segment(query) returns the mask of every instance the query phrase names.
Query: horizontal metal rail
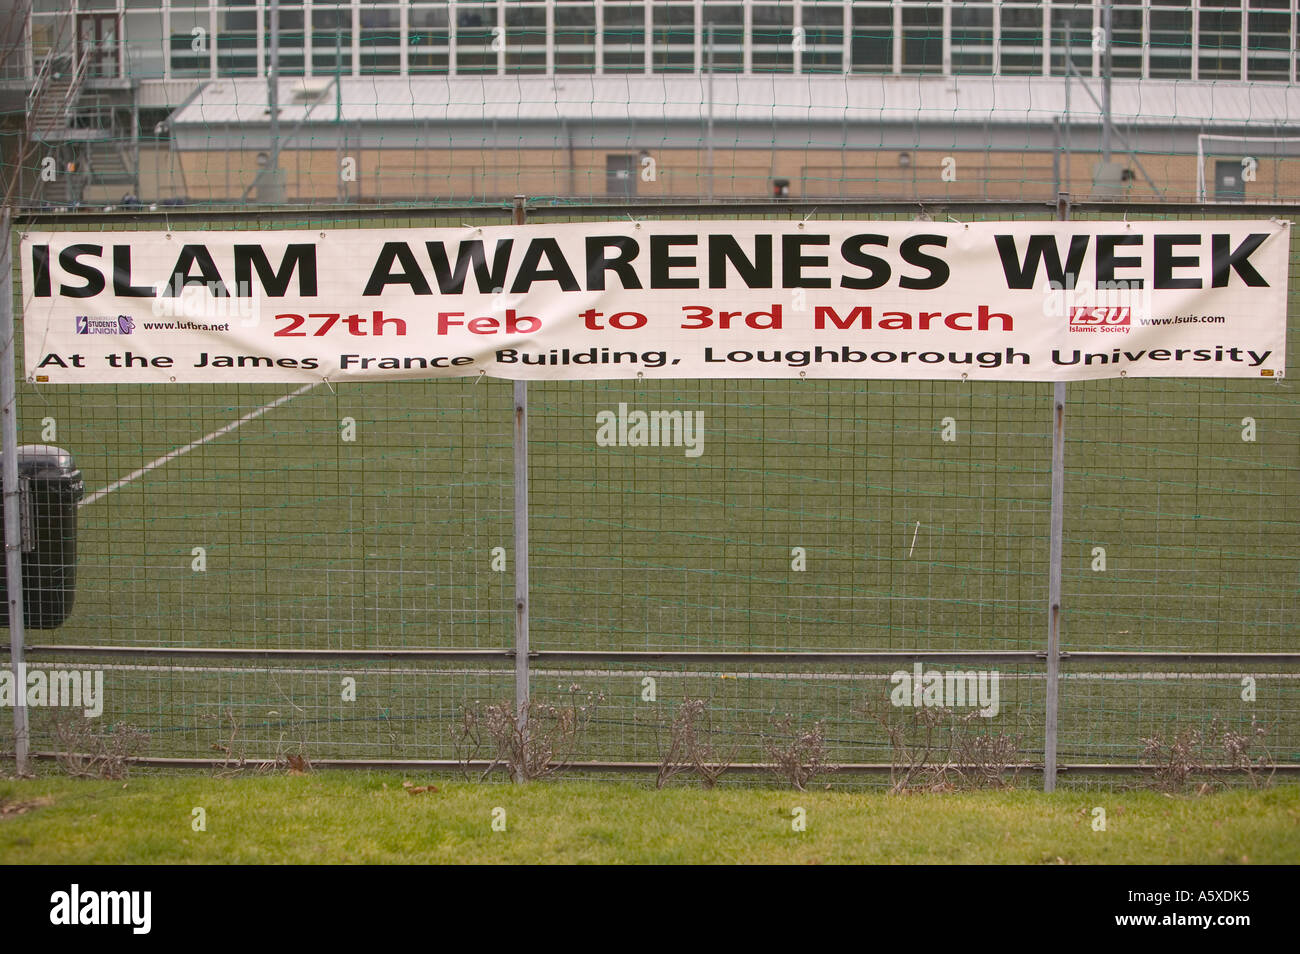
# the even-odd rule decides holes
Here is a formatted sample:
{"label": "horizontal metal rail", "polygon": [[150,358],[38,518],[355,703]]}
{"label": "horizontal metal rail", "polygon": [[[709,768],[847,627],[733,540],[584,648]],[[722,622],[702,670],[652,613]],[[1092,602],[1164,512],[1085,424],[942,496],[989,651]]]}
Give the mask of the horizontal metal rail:
{"label": "horizontal metal rail", "polygon": [[[461,761],[452,759],[310,759],[310,765],[317,769],[386,770],[400,771],[421,769],[429,771],[507,769],[503,763],[486,760]],[[555,771],[648,773],[659,771],[662,763],[643,761],[583,761],[563,763],[555,766]],[[229,758],[193,758],[132,756],[122,760],[132,765],[159,768],[237,768]],[[1057,765],[1057,772],[1120,774],[1156,772],[1168,766],[1148,763],[1066,763]],[[905,770],[905,766],[882,763],[847,763],[836,766],[825,774],[886,774]],[[1243,774],[1300,773],[1300,763],[1285,763],[1256,768],[1234,767],[1214,767],[1212,773]],[[777,767],[772,763],[734,763],[724,766],[729,773],[774,772]],[[278,765],[275,757],[244,757],[238,764],[247,770]],[[90,757],[51,752],[32,752],[30,758],[49,761],[70,757]],[[1039,762],[1010,767],[1004,774],[1018,772],[1043,772],[1044,766]],[[977,765],[953,763],[932,768],[977,771],[986,768]],[[13,760],[13,752],[0,752],[0,759]]]}
{"label": "horizontal metal rail", "polygon": [[[1046,660],[1046,653],[1032,650],[983,651],[943,650],[782,651],[699,651],[535,650],[528,653],[529,659],[553,663],[707,663],[782,664],[789,663],[868,664],[909,660],[927,662],[1035,663]],[[215,659],[358,660],[425,659],[451,661],[514,661],[514,649],[436,648],[336,649],[134,646],[66,645],[37,645],[26,646],[28,656],[76,656],[207,658]],[[1111,662],[1252,663],[1289,666],[1300,665],[1300,653],[1287,652],[1085,651],[1061,653],[1062,662]],[[8,653],[8,647],[0,646],[0,657]]]}
{"label": "horizontal metal rail", "polygon": [[1283,665],[1300,665],[1300,653],[1290,652],[1245,652],[1125,651],[1074,651],[1060,653],[1063,662],[1120,662],[1149,661],[1203,663],[1234,663],[1249,662]]}
{"label": "horizontal metal rail", "polygon": [[[1058,203],[1056,197],[1040,200],[869,200],[818,199],[782,201],[720,200],[707,203],[695,200],[587,204],[562,200],[537,199],[525,209],[530,219],[580,216],[625,219],[629,216],[667,214],[716,218],[740,215],[889,215],[929,213],[952,214],[988,218],[1006,214],[1037,213],[1054,218]],[[69,225],[149,224],[170,230],[183,230],[190,223],[291,223],[386,216],[433,217],[510,216],[514,210],[511,202],[441,206],[432,204],[308,205],[270,208],[188,205],[148,207],[120,207],[110,212],[97,209],[66,211],[15,210],[14,220],[16,227],[45,228]],[[1070,208],[1075,214],[1180,215],[1208,218],[1217,215],[1287,216],[1300,215],[1300,203],[1256,202],[1202,203],[1116,200],[1112,201],[1071,201]]]}

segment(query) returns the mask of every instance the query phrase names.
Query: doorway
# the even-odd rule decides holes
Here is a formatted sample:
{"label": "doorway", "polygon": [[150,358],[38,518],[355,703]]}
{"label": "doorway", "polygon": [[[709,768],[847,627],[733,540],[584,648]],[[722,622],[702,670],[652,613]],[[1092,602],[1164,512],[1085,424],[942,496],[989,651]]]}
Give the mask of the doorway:
{"label": "doorway", "polygon": [[77,57],[88,56],[87,76],[91,78],[119,78],[119,31],[118,13],[77,13]]}

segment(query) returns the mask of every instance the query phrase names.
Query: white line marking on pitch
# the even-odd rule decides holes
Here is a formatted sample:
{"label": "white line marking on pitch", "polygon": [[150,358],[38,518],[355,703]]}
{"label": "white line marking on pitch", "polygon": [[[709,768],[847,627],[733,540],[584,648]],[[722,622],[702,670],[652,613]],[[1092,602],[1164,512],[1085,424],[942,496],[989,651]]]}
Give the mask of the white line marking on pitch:
{"label": "white line marking on pitch", "polygon": [[80,502],[79,506],[89,505],[149,472],[192,450],[233,431],[244,424],[284,404],[318,385],[315,381],[277,399],[210,433],[201,438],[168,453],[109,485],[87,496]]}

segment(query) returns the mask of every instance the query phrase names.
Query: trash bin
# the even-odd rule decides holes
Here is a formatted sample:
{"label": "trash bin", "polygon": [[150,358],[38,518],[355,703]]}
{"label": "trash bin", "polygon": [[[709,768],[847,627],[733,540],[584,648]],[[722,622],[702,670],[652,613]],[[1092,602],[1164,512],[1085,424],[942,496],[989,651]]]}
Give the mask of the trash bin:
{"label": "trash bin", "polygon": [[[18,448],[18,465],[22,538],[22,572],[26,626],[35,629],[49,629],[61,625],[71,612],[75,596],[77,507],[84,494],[84,482],[71,453],[61,448],[48,445],[23,445]],[[8,595],[3,563],[0,564],[0,627],[8,627],[7,603]],[[3,509],[0,505],[0,544],[3,540]]]}

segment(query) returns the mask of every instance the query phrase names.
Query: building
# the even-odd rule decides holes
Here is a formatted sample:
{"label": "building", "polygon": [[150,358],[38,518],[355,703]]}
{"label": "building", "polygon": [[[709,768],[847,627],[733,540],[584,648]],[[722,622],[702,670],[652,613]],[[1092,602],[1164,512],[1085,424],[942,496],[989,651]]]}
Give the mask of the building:
{"label": "building", "polygon": [[[26,79],[46,92],[35,121],[43,155],[54,155],[63,178],[24,189],[32,201],[233,201],[354,202],[495,200],[518,193],[562,197],[673,197],[1048,198],[1059,192],[1148,198],[1300,199],[1300,121],[1296,0],[1124,0],[961,2],[950,0],[652,0],[50,0],[33,0],[25,54]],[[266,77],[279,61],[274,98]]]}

